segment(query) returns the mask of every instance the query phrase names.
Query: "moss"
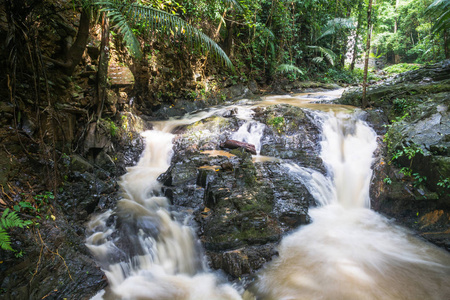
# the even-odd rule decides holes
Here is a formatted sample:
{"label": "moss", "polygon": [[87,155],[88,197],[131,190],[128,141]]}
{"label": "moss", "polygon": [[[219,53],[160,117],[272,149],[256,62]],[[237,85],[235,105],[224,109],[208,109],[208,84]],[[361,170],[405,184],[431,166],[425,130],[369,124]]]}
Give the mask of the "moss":
{"label": "moss", "polygon": [[397,64],[386,67],[382,70],[389,74],[396,74],[418,69],[422,66],[418,64],[399,63],[401,64]]}
{"label": "moss", "polygon": [[280,116],[276,116],[278,117],[273,117],[267,120],[267,124],[274,128],[276,130],[280,133],[284,132],[286,127],[286,123],[284,117]]}

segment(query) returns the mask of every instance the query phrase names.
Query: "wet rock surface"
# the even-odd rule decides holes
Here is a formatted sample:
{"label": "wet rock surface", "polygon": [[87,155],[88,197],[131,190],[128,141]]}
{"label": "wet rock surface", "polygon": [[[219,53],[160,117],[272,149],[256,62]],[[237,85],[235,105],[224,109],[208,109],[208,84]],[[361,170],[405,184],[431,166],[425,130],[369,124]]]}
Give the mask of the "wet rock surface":
{"label": "wet rock surface", "polygon": [[[371,191],[372,205],[374,209],[396,219],[400,223],[412,229],[423,237],[441,247],[450,250],[450,184],[449,151],[450,141],[450,117],[449,113],[450,97],[450,60],[416,70],[400,74],[384,83],[370,87],[367,93],[372,108],[368,110],[367,121],[373,125],[377,133],[384,136],[384,140],[380,137],[380,146],[375,165]],[[344,93],[340,103],[359,105],[361,97],[361,90],[351,90]]]}
{"label": "wet rock surface", "polygon": [[[114,207],[116,202],[120,198],[119,187],[117,183],[118,177],[126,172],[126,167],[136,164],[143,149],[143,141],[135,130],[136,124],[128,120],[130,131],[119,131],[112,135],[110,130],[105,130],[105,124],[100,124],[102,130],[96,131],[97,141],[87,138],[85,142],[86,148],[84,153],[68,155],[59,153],[58,170],[64,173],[64,181],[55,193],[45,190],[44,182],[54,167],[53,162],[44,160],[37,155],[18,155],[25,148],[30,152],[37,146],[25,136],[20,136],[8,131],[0,131],[0,138],[4,146],[0,163],[0,172],[2,176],[2,199],[10,199],[7,204],[31,203],[32,207],[21,208],[18,214],[23,220],[33,220],[36,224],[23,228],[16,228],[9,232],[11,236],[11,246],[16,252],[0,250],[0,299],[89,299],[108,284],[104,273],[94,260],[85,245],[85,222],[92,213]],[[34,191],[24,193],[26,189]]]}
{"label": "wet rock surface", "polygon": [[80,226],[73,226],[61,215],[57,215],[55,222],[49,221],[43,222],[40,227],[33,230],[34,239],[27,239],[22,236],[21,241],[13,244],[13,248],[20,248],[24,254],[17,264],[12,252],[2,253],[2,264],[0,264],[0,281],[3,292],[0,299],[41,299],[45,298],[52,299],[87,299],[91,297],[100,289],[104,288],[108,284],[104,273],[96,265],[84,244],[84,229]]}
{"label": "wet rock surface", "polygon": [[254,108],[255,120],[265,123],[274,118],[284,116],[286,125],[283,129],[266,124],[262,139],[261,155],[269,155],[276,158],[258,161],[243,147],[232,149],[222,149],[221,145],[245,122],[236,118],[234,113],[225,113],[226,117],[213,117],[205,119],[189,126],[175,138],[174,153],[170,168],[158,178],[165,185],[164,192],[176,209],[192,212],[198,228],[197,232],[213,268],[223,270],[233,278],[238,278],[252,273],[258,269],[276,253],[275,247],[282,236],[291,230],[310,222],[308,211],[309,205],[315,205],[311,195],[299,180],[289,175],[287,163],[295,163],[323,171],[322,161],[318,156],[319,128],[310,114],[298,108],[287,105],[277,105],[276,107]]}

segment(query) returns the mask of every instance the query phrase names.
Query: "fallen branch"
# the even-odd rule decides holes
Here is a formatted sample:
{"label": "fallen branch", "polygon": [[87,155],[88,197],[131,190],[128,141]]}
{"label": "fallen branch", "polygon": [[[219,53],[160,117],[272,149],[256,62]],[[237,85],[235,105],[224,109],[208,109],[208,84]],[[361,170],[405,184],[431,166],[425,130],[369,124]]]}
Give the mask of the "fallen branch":
{"label": "fallen branch", "polygon": [[221,144],[220,146],[223,148],[233,149],[242,148],[249,152],[250,153],[256,155],[257,153],[254,145],[244,142],[242,142],[234,140],[227,140],[227,141]]}

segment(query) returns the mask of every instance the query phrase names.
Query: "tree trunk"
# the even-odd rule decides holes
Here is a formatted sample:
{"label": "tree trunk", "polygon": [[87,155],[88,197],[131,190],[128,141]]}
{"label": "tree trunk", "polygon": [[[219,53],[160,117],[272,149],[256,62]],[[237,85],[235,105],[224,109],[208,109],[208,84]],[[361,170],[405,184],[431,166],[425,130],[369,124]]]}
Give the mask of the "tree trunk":
{"label": "tree trunk", "polygon": [[109,61],[109,20],[107,17],[105,12],[102,13],[102,33],[100,53],[99,64],[97,75],[97,98],[96,100],[97,116],[99,120],[101,116],[106,96],[107,81],[107,77]]}
{"label": "tree trunk", "polygon": [[66,58],[66,62],[60,65],[65,66],[65,73],[68,75],[72,75],[76,67],[81,60],[84,52],[86,48],[87,41],[89,36],[90,20],[91,16],[91,7],[84,7],[81,13],[77,35],[75,40],[68,52]]}
{"label": "tree trunk", "polygon": [[[400,63],[400,57],[398,53],[395,53],[394,56],[394,63],[396,64]],[[398,29],[398,18],[395,19],[394,28],[394,34],[396,34]],[[396,0],[395,11],[396,13],[399,5],[399,0]]]}
{"label": "tree trunk", "polygon": [[358,6],[358,15],[357,26],[355,36],[355,41],[353,49],[353,54],[351,63],[350,68],[351,71],[353,71],[355,66],[357,55],[358,57],[358,40],[361,28],[362,18],[362,1],[364,0],[360,0]]}
{"label": "tree trunk", "polygon": [[364,71],[363,82],[362,106],[362,108],[366,108],[368,106],[368,102],[366,97],[367,81],[368,66],[370,50],[371,34],[371,26],[372,28],[371,20],[372,0],[369,0],[369,4],[367,14],[368,15],[367,38],[365,53]]}
{"label": "tree trunk", "polygon": [[232,53],[233,37],[234,22],[226,20],[227,34],[225,41],[225,48],[224,50],[228,57],[232,57]]}

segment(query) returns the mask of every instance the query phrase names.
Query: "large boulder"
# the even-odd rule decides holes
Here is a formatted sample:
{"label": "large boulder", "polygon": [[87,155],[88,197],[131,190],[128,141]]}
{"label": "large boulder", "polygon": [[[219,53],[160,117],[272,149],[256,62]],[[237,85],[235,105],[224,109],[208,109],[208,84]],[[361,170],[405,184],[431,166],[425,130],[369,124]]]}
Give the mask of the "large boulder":
{"label": "large boulder", "polygon": [[[254,122],[259,121],[265,125],[261,141],[261,155],[271,155],[265,159],[258,159],[246,151],[245,147],[238,147],[232,150],[220,148],[246,121],[236,118],[236,111],[232,110],[223,114],[227,117],[211,117],[178,130],[182,132],[175,138],[174,153],[170,168],[158,178],[165,185],[164,192],[171,201],[175,210],[193,213],[198,226],[198,235],[205,248],[212,267],[223,270],[233,278],[239,278],[252,273],[258,269],[276,253],[275,247],[283,235],[299,226],[310,222],[308,211],[309,206],[314,204],[314,199],[299,179],[289,175],[287,163],[295,163],[314,168],[319,171],[325,171],[319,156],[319,128],[307,111],[287,105],[278,105],[273,107],[253,108]],[[282,128],[273,122],[273,118],[282,118],[285,124]]]}
{"label": "large boulder", "polygon": [[[449,114],[450,96],[450,59],[430,66],[401,74],[383,83],[370,87],[366,94],[372,107],[369,111],[368,120],[384,138],[380,140],[380,147],[374,167],[374,176],[371,189],[372,208],[397,219],[397,221],[415,230],[425,238],[438,245],[450,250],[450,159],[449,155],[450,137],[450,118]],[[352,90],[344,93],[340,103],[359,105],[361,97],[361,90]]]}

